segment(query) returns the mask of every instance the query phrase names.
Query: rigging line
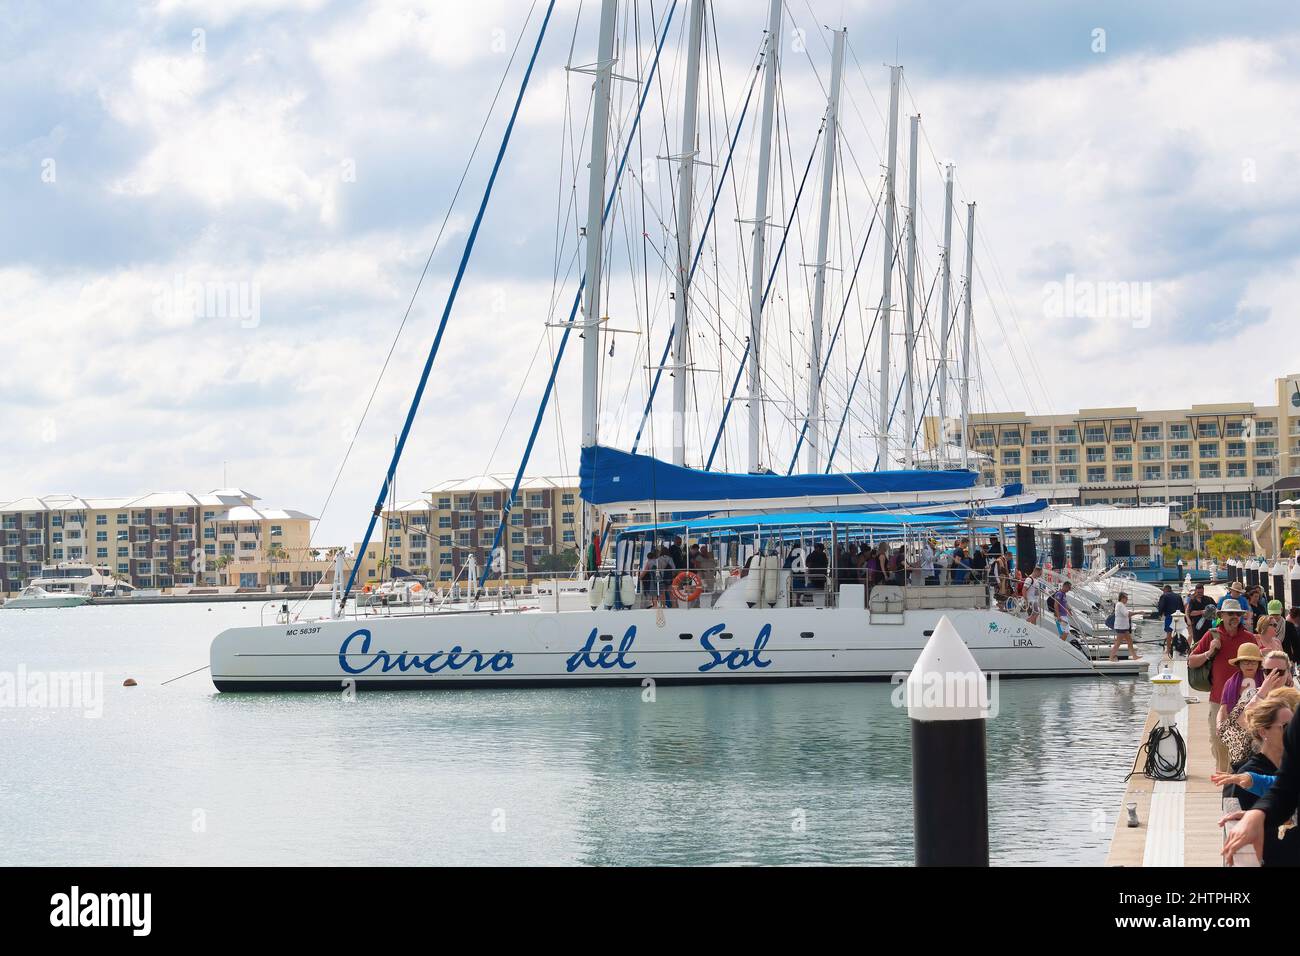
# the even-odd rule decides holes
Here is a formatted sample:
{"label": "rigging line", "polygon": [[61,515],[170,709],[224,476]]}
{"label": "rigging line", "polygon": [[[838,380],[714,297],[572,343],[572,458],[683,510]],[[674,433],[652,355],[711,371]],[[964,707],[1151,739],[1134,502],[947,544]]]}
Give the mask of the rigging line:
{"label": "rigging line", "polygon": [[[891,427],[896,414],[899,401],[905,387],[912,388],[914,384],[908,380],[907,376],[903,375],[893,398],[888,419],[887,428]],[[938,279],[937,272],[926,298],[926,309],[923,309],[918,330],[914,337],[919,338],[924,332],[928,315],[926,310],[933,295],[934,289]],[[879,469],[880,465],[879,456],[877,456],[875,470]],[[886,463],[887,471],[890,465]]]}
{"label": "rigging line", "polygon": [[[320,512],[322,518],[327,511],[347,463],[396,348],[428,271],[439,246],[493,114],[536,6],[535,0],[516,40],[515,46],[507,63],[447,209],[421,273],[363,411]],[[317,527],[309,536],[307,545],[309,549],[320,526],[318,520]]]}
{"label": "rigging line", "polygon": [[[723,169],[719,175],[717,188],[704,223],[688,277],[688,288],[693,280],[713,222],[718,202],[727,181],[728,173],[731,168],[735,150],[751,102],[757,79],[761,74],[763,53],[759,58],[758,66],[753,72],[750,87],[732,138]],[[635,454],[638,449],[646,423],[651,414],[653,404],[672,345],[676,327],[670,326],[662,356],[654,374],[646,404],[631,450]]]}
{"label": "rigging line", "polygon": [[382,512],[386,497],[425,389],[453,307],[467,268],[498,175],[555,6],[556,0],[550,0],[491,172],[453,282],[432,344],[384,481],[381,485],[374,510],[339,605],[344,607],[361,565],[361,556],[365,553],[377,522]]}
{"label": "rigging line", "polygon": [[[491,556],[497,552],[535,443],[558,373],[569,338],[573,329],[587,279],[585,273],[578,285],[571,310],[552,364],[551,372],[540,401],[538,410],[513,483],[510,495],[505,501],[488,560],[484,561],[484,567],[478,586],[483,587],[492,568]],[[677,0],[672,0],[665,17],[664,25],[622,156],[615,171],[608,198],[601,215],[602,225],[607,221],[617,196],[621,179],[640,123],[644,108],[657,73],[660,59],[677,5]],[[596,326],[591,326],[586,334],[597,334]]]}
{"label": "rigging line", "polygon": [[[869,225],[856,261],[850,282],[845,294],[842,308],[825,354],[825,359],[821,367],[821,376],[825,378],[842,324],[848,309],[859,272],[875,224],[878,219],[879,205]],[[787,476],[792,473],[808,429],[808,422],[806,418],[791,459],[791,463],[787,471]]]}
{"label": "rigging line", "polygon": [[[759,306],[760,321],[787,243],[790,230],[792,225],[817,152],[817,147],[825,128],[824,116],[798,188],[790,215],[782,234],[782,239],[777,251]],[[710,471],[720,441],[725,430],[726,421],[735,398],[741,374],[738,372],[723,410],[723,414],[704,471]],[[740,369],[744,369],[752,344],[748,337],[741,360]],[[754,228],[766,228],[765,222],[755,222]],[[751,396],[750,401],[761,401],[761,396]]]}
{"label": "rigging line", "polygon": [[[845,405],[845,409],[838,427],[835,440],[828,455],[827,463],[824,473],[829,474],[840,440],[843,429],[852,407],[852,399],[862,372],[868,352],[872,336],[878,324],[884,303],[883,292],[877,305],[870,329],[864,342],[863,351]],[[896,246],[890,267],[891,269],[899,262],[900,249]]]}

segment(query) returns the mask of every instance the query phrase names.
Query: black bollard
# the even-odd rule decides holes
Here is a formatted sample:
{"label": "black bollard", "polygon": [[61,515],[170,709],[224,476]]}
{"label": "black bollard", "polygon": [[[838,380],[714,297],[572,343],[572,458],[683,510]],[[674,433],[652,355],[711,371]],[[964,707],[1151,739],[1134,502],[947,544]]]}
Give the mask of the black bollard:
{"label": "black bollard", "polygon": [[1285,613],[1287,594],[1285,585],[1286,569],[1280,560],[1274,564],[1270,570],[1272,581],[1272,586],[1270,590],[1270,598],[1283,602],[1283,613]]}
{"label": "black bollard", "polygon": [[989,866],[986,734],[985,722],[988,714],[988,686],[981,670],[947,615],[941,618],[906,682],[912,748],[915,864],[919,866]]}
{"label": "black bollard", "polygon": [[1300,565],[1292,568],[1289,574],[1290,596],[1290,606],[1295,607],[1300,606]]}

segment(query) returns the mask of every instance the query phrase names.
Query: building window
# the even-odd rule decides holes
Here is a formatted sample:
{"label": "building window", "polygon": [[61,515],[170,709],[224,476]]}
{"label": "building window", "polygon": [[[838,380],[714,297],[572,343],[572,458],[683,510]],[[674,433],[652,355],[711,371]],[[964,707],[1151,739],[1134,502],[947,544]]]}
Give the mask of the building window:
{"label": "building window", "polygon": [[1078,459],[1076,449],[1060,449],[1058,452],[1058,463],[1076,463]]}
{"label": "building window", "polygon": [[1100,483],[1106,481],[1106,470],[1104,466],[1099,467],[1089,467],[1087,470],[1087,481],[1090,483]]}
{"label": "building window", "polygon": [[1190,477],[1190,466],[1186,464],[1171,464],[1169,470],[1169,476],[1170,480],[1188,480]]}
{"label": "building window", "polygon": [[1021,433],[1017,430],[1005,430],[1001,432],[1001,443],[1005,445],[1022,445]]}
{"label": "building window", "polygon": [[1044,445],[1049,444],[1050,438],[1049,430],[1045,429],[1035,429],[1030,431],[1030,445]]}
{"label": "building window", "polygon": [[451,510],[451,501],[450,497],[439,497],[437,500],[437,508],[440,510]]}
{"label": "building window", "polygon": [[1190,438],[1190,425],[1183,423],[1181,424],[1169,424],[1169,439],[1181,440]]}
{"label": "building window", "polygon": [[440,515],[438,519],[438,526],[440,529],[445,528],[452,528],[452,520],[450,515]]}
{"label": "building window", "polygon": [[107,515],[103,514],[97,514],[96,517],[96,526],[106,526],[108,522],[107,519]]}
{"label": "building window", "polygon": [[1044,465],[1050,463],[1050,452],[1046,450],[1031,450],[1031,456],[1030,463],[1033,465]]}
{"label": "building window", "polygon": [[1119,465],[1114,467],[1114,480],[1118,482],[1125,481],[1133,481],[1133,471],[1131,465]]}
{"label": "building window", "polygon": [[[401,518],[397,517],[390,517],[387,522],[389,530],[400,530],[402,526]],[[273,535],[275,532],[275,528],[273,525]]]}
{"label": "building window", "polygon": [[1114,442],[1131,442],[1133,439],[1133,433],[1132,426],[1128,425],[1118,425],[1113,428],[1111,440]]}
{"label": "building window", "polygon": [[1232,478],[1243,478],[1247,477],[1247,464],[1243,461],[1228,462],[1227,469],[1227,477]]}
{"label": "building window", "polygon": [[1021,479],[1021,473],[1019,469],[1008,469],[1003,471],[1003,484],[1013,484],[1020,483]]}
{"label": "building window", "polygon": [[1096,426],[1090,426],[1085,428],[1084,433],[1084,441],[1088,443],[1105,443],[1107,440],[1104,428]]}
{"label": "building window", "polygon": [[1144,445],[1141,452],[1142,460],[1146,461],[1159,460],[1163,458],[1163,448],[1159,445]]}
{"label": "building window", "polygon": [[1217,422],[1200,422],[1197,426],[1197,437],[1202,439],[1207,438],[1215,438],[1219,437],[1219,432]]}
{"label": "building window", "polygon": [[564,492],[561,496],[561,502],[562,506],[573,506],[575,503],[575,494],[571,492]]}
{"label": "building window", "polygon": [[1219,463],[1201,463],[1199,469],[1199,475],[1201,479],[1216,479],[1221,477]]}
{"label": "building window", "polygon": [[1161,465],[1149,465],[1143,467],[1143,481],[1158,481],[1162,479],[1163,469]]}
{"label": "building window", "polygon": [[1219,444],[1216,442],[1201,442],[1198,446],[1198,457],[1203,458],[1219,458]]}
{"label": "building window", "polygon": [[1113,460],[1118,461],[1132,461],[1133,453],[1133,449],[1131,445],[1122,445],[1113,447],[1112,454]]}
{"label": "building window", "polygon": [[1007,465],[1020,465],[1020,450],[1007,450],[1002,452],[1002,464]]}
{"label": "building window", "polygon": [[1062,483],[1073,484],[1078,482],[1078,473],[1076,468],[1060,468],[1058,471],[1058,480]]}
{"label": "building window", "polygon": [[1272,477],[1278,475],[1278,467],[1276,462],[1266,461],[1256,461],[1256,475],[1259,477]]}
{"label": "building window", "polygon": [[496,508],[494,495],[482,495],[480,498],[480,510],[485,511],[492,511]]}
{"label": "building window", "polygon": [[562,539],[564,543],[574,543],[576,540],[576,535],[574,531],[570,530],[562,531]]}
{"label": "building window", "polygon": [[1088,447],[1086,450],[1086,460],[1089,462],[1102,462],[1106,460],[1105,447]]}
{"label": "building window", "polygon": [[1246,457],[1246,444],[1242,441],[1229,441],[1226,445],[1226,458],[1242,458]]}
{"label": "building window", "polygon": [[96,531],[96,542],[107,542],[108,539],[106,531]]}
{"label": "building window", "polygon": [[1141,426],[1141,437],[1142,441],[1159,441],[1162,437],[1162,425],[1145,425]]}

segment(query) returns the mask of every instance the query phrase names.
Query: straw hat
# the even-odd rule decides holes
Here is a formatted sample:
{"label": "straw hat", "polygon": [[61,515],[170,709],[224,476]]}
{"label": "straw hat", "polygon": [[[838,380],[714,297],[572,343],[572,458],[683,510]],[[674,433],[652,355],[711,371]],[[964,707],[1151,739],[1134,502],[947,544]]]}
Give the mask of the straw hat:
{"label": "straw hat", "polygon": [[1244,585],[1239,581],[1233,581],[1229,586],[1229,591],[1240,592],[1244,591]]}
{"label": "straw hat", "polygon": [[1251,661],[1262,662],[1263,658],[1259,646],[1253,643],[1247,642],[1239,646],[1237,656],[1230,659],[1230,664],[1235,665],[1242,661]]}
{"label": "straw hat", "polygon": [[1236,614],[1240,615],[1245,613],[1245,611],[1238,603],[1233,603],[1229,604],[1226,604],[1216,610],[1220,617],[1225,614]]}

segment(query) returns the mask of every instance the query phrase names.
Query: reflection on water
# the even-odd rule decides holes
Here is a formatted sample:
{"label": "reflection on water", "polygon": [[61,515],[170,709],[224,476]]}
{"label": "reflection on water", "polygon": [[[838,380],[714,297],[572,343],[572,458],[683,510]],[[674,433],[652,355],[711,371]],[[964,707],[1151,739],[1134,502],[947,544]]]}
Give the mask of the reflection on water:
{"label": "reflection on water", "polygon": [[[338,695],[216,695],[204,673],[162,687],[161,682],[205,663],[209,638],[222,627],[257,621],[256,605],[0,611],[0,671],[103,671],[103,717],[51,709],[0,708],[0,863],[539,864],[911,863],[910,729],[887,684],[659,688],[651,703],[640,688],[365,693],[350,704]],[[991,845],[995,863],[1101,864],[1146,707],[1146,690],[1125,679],[1002,681],[999,717],[989,723]],[[122,688],[126,675],[140,680],[140,687]]]}

